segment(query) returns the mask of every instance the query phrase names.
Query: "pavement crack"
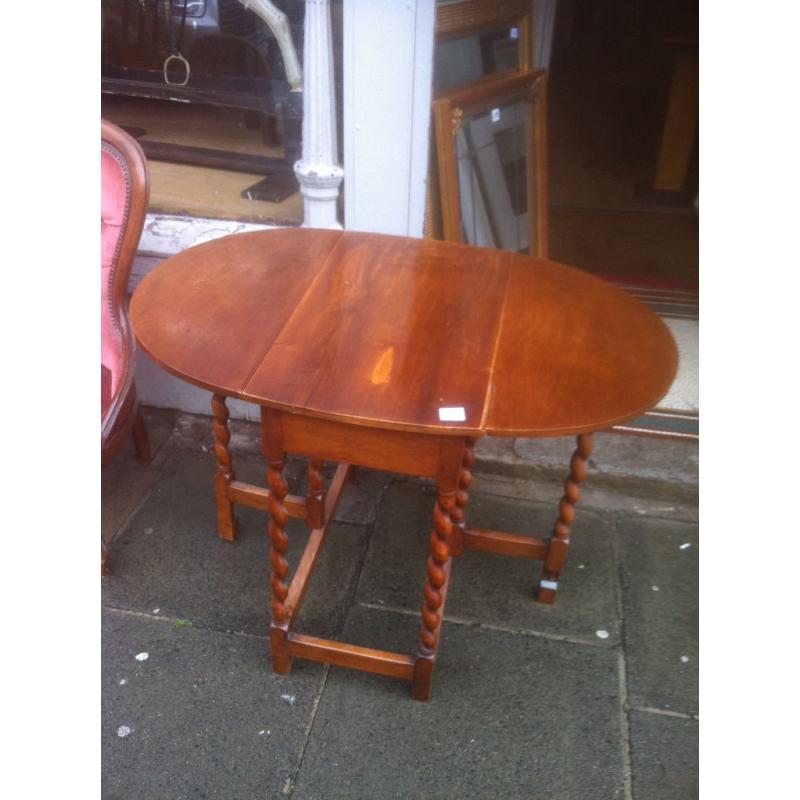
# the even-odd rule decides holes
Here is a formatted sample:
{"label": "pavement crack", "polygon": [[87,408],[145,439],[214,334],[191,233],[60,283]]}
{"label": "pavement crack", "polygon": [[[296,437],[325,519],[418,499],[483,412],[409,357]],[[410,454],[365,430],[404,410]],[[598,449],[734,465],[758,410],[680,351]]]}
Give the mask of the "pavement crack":
{"label": "pavement crack", "polygon": [[105,610],[129,616],[165,623],[170,623],[178,627],[187,627],[219,634],[239,636],[265,641],[269,639],[268,635],[219,628],[180,617],[174,617],[162,614],[156,614],[118,607],[104,603],[100,607]]}
{"label": "pavement crack", "polygon": [[291,775],[286,781],[282,790],[282,794],[286,796],[290,800],[293,794],[296,781],[303,763],[305,754],[311,734],[319,706],[329,673],[330,665],[326,663],[313,701],[309,719],[304,732],[303,737],[298,755],[298,761]]}
{"label": "pavement crack", "polygon": [[632,762],[631,758],[630,725],[627,700],[627,680],[626,665],[624,649],[621,647],[618,651],[618,670],[620,701],[620,727],[622,750],[622,763],[625,800],[633,800],[632,783]]}
{"label": "pavement crack", "polygon": [[620,645],[618,651],[618,669],[620,712],[620,728],[624,794],[625,800],[633,800],[630,720],[628,711],[629,707],[627,697],[627,669],[625,651],[625,641],[626,631],[623,600],[623,586],[622,561],[619,544],[619,533],[616,525],[612,524],[611,546],[613,557],[617,566],[616,572],[617,580],[615,588],[618,616],[620,628]]}
{"label": "pavement crack", "polygon": [[[359,559],[352,582],[345,598],[343,618],[336,635],[340,636],[344,628],[350,608],[355,604],[362,605],[356,601],[363,573],[372,545],[375,529],[378,518],[378,513],[376,509],[375,518],[363,526],[366,532],[367,542]],[[395,480],[389,480],[386,484],[381,487],[379,491],[379,496],[377,500],[376,507],[378,509],[385,493]]]}
{"label": "pavement crack", "polygon": [[[318,710],[327,681],[331,665],[326,662],[323,666],[323,672],[312,705],[310,716],[304,732],[296,766],[282,788],[282,794],[290,800],[293,795],[296,782],[303,764],[304,758]],[[375,526],[375,520],[368,524],[350,523],[336,520],[337,524],[350,525],[367,529],[368,543],[364,548],[356,568],[345,598],[343,615],[335,633],[336,640],[340,639],[345,627],[349,610],[354,604],[363,571],[371,544]]]}
{"label": "pavement crack", "polygon": [[[595,648],[603,650],[615,650],[618,646],[599,643],[588,638],[584,639],[562,634],[554,634],[530,629],[516,628],[462,618],[446,614],[442,617],[444,622],[459,625],[497,631],[514,635],[527,636]],[[421,618],[421,612],[399,607],[382,604],[359,602],[360,607],[371,610],[376,610]]]}
{"label": "pavement crack", "polygon": [[155,476],[145,490],[138,502],[136,502],[129,512],[121,521],[109,537],[107,543],[109,554],[114,543],[128,528],[134,518],[147,502],[158,488],[165,473],[166,468],[172,460],[174,455],[167,446],[172,435],[162,444],[151,458],[151,466],[155,472]]}

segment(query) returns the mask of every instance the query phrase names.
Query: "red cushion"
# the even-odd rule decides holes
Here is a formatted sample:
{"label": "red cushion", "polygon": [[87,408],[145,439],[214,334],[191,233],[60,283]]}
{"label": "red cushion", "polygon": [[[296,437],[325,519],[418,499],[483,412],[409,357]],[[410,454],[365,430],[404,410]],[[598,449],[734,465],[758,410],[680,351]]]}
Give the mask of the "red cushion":
{"label": "red cushion", "polygon": [[121,335],[114,323],[110,303],[111,296],[110,287],[111,272],[126,212],[126,200],[127,190],[125,174],[120,163],[109,153],[104,148],[101,152],[101,361],[103,381],[102,409],[103,416],[118,389],[122,377],[123,357],[123,344]]}

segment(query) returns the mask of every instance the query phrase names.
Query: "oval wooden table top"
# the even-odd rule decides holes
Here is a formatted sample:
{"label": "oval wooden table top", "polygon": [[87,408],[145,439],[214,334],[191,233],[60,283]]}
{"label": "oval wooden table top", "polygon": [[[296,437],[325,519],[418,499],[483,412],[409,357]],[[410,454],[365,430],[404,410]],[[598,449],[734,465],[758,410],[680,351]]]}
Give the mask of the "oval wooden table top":
{"label": "oval wooden table top", "polygon": [[293,228],[233,235],[190,248],[162,263],[141,282],[131,302],[131,320],[141,348],[170,373],[213,392],[292,412],[361,425],[418,432],[531,437],[556,436],[601,430],[636,417],[655,405],[669,389],[677,369],[677,349],[667,326],[650,310],[618,287],[584,272],[546,260],[460,244],[366,233]]}

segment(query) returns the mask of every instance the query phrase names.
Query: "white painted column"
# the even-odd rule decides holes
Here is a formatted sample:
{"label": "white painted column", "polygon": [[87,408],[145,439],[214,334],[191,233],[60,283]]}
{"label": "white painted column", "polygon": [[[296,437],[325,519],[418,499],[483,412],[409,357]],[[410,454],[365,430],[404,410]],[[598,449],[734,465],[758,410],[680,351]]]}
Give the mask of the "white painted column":
{"label": "white painted column", "polygon": [[344,110],[344,158],[346,177],[345,204],[345,227],[349,229],[420,237],[423,233],[430,125],[435,1],[429,0],[344,0],[343,12]]}
{"label": "white painted column", "polygon": [[306,0],[305,7],[303,71],[304,75],[303,93],[302,159],[295,163],[294,169],[304,198],[304,227],[341,229],[337,214],[337,202],[344,172],[337,162],[338,158],[331,12],[329,0]]}

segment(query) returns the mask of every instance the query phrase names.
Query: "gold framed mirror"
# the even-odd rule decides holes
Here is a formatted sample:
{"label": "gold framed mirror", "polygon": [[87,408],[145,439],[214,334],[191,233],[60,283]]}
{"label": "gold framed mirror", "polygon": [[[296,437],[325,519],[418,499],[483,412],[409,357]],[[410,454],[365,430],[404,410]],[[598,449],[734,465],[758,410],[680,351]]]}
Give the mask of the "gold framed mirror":
{"label": "gold framed mirror", "polygon": [[530,69],[532,65],[532,25],[530,0],[499,0],[491,4],[485,0],[437,0],[435,19],[434,92],[439,93],[479,79],[493,73],[514,69]]}
{"label": "gold framed mirror", "polygon": [[442,239],[544,256],[548,255],[547,117],[546,74],[544,70],[512,70],[490,76],[440,95],[433,103]]}

